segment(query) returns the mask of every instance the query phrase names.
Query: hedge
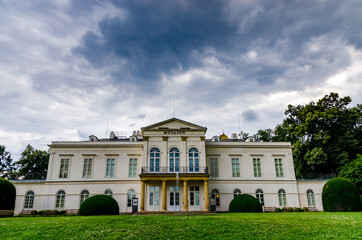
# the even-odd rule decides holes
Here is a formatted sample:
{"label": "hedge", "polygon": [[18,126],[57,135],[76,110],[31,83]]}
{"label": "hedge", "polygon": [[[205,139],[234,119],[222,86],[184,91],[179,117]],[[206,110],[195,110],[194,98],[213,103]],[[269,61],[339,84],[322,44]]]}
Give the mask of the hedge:
{"label": "hedge", "polygon": [[262,212],[263,210],[261,205],[258,200],[254,197],[250,195],[246,194],[241,194],[237,196],[230,202],[229,208],[229,212]]}
{"label": "hedge", "polygon": [[352,182],[347,179],[343,178],[335,178],[330,180],[324,185],[322,193],[322,199],[323,207],[324,211],[335,212],[357,211],[361,211],[361,200],[358,191],[356,187]]}
{"label": "hedge", "polygon": [[118,215],[119,213],[119,207],[117,201],[113,198],[109,196],[103,195],[97,195],[88,198],[81,204],[79,212],[79,215]]}
{"label": "hedge", "polygon": [[14,210],[15,206],[16,190],[15,186],[9,181],[3,178],[0,178],[0,210]]}

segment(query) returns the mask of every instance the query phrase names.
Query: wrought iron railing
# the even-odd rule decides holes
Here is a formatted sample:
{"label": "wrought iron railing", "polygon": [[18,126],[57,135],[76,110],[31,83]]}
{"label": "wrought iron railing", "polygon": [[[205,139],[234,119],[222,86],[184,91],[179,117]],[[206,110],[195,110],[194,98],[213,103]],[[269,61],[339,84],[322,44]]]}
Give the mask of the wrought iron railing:
{"label": "wrought iron railing", "polygon": [[187,166],[165,167],[156,167],[158,166],[153,167],[147,166],[149,167],[142,167],[141,170],[141,174],[174,174],[178,173],[185,174],[183,173],[194,174],[208,174],[208,167],[206,166],[191,166],[193,167]]}
{"label": "wrought iron railing", "polygon": [[9,174],[9,175],[5,177],[10,180],[45,180],[47,178],[47,174],[46,172],[43,172],[39,173],[35,173],[17,174]]}
{"label": "wrought iron railing", "polygon": [[335,178],[336,176],[336,174],[334,173],[305,173],[307,174],[303,174],[300,179],[328,179]]}

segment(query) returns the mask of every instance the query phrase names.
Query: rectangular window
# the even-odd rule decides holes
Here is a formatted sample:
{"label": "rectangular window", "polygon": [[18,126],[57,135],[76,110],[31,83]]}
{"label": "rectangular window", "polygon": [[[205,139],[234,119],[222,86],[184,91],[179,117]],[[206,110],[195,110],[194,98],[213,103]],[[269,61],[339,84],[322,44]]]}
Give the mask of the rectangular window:
{"label": "rectangular window", "polygon": [[130,178],[134,178],[137,177],[137,159],[132,158],[130,159],[129,160],[129,176]]}
{"label": "rectangular window", "polygon": [[108,178],[112,178],[114,177],[115,163],[115,159],[107,159],[106,173],[106,177]]}
{"label": "rectangular window", "polygon": [[276,177],[283,177],[283,172],[282,159],[274,159],[275,161],[275,165]]}
{"label": "rectangular window", "polygon": [[159,206],[159,187],[157,186],[150,186],[149,189],[149,206]]}
{"label": "rectangular window", "polygon": [[213,177],[218,177],[218,159],[216,158],[210,158],[210,176]]}
{"label": "rectangular window", "polygon": [[93,160],[91,159],[84,159],[83,175],[83,178],[90,178],[92,174],[92,166]]}
{"label": "rectangular window", "polygon": [[199,187],[197,186],[193,187],[192,185],[190,188],[190,206],[199,206],[200,204],[200,200]]}
{"label": "rectangular window", "polygon": [[60,168],[59,178],[66,178],[68,177],[69,165],[69,159],[61,159],[61,163]]}
{"label": "rectangular window", "polygon": [[240,177],[240,173],[239,158],[232,158],[232,176],[235,177]]}
{"label": "rectangular window", "polygon": [[262,176],[261,171],[261,163],[260,158],[253,158],[254,175],[254,177],[260,177]]}

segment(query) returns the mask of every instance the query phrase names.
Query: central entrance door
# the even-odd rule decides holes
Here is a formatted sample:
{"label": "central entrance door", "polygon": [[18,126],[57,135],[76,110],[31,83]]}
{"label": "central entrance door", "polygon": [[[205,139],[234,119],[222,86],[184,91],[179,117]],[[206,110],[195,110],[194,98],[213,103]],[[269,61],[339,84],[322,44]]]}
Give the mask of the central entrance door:
{"label": "central entrance door", "polygon": [[169,211],[180,211],[180,200],[179,187],[177,186],[170,186],[169,191]]}

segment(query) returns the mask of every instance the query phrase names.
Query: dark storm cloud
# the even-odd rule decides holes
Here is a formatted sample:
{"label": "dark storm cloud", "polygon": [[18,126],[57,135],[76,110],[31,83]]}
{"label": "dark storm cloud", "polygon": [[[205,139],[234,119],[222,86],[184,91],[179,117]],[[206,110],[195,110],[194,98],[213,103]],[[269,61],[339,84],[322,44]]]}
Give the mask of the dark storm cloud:
{"label": "dark storm cloud", "polygon": [[[131,82],[145,88],[153,88],[159,82],[162,73],[171,74],[202,66],[202,59],[208,55],[214,55],[233,72],[244,77],[239,80],[246,79],[264,84],[272,84],[276,79],[287,71],[291,67],[286,64],[302,54],[303,46],[307,41],[325,34],[330,34],[336,36],[345,34],[345,41],[357,47],[361,46],[361,36],[357,30],[356,20],[362,20],[359,14],[349,15],[349,11],[355,7],[361,8],[361,4],[355,2],[345,7],[342,1],[283,1],[261,2],[246,4],[239,2],[233,3],[226,1],[155,1],[115,1],[113,5],[125,11],[125,16],[104,17],[99,23],[100,33],[88,32],[83,36],[81,45],[73,49],[73,52],[85,58],[97,68],[102,68],[109,65],[109,57],[113,56],[120,61],[118,69],[113,73],[114,79],[120,82]],[[265,49],[272,50],[282,56],[274,61],[286,61],[279,65],[272,62],[265,62],[235,61],[237,57],[253,48],[259,49],[262,54]]]}
{"label": "dark storm cloud", "polygon": [[244,111],[241,115],[245,121],[256,121],[258,120],[258,116],[257,112],[256,112],[252,110],[248,110]]}

